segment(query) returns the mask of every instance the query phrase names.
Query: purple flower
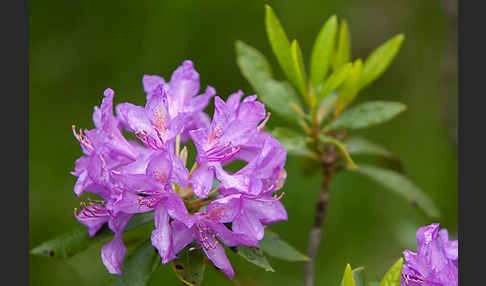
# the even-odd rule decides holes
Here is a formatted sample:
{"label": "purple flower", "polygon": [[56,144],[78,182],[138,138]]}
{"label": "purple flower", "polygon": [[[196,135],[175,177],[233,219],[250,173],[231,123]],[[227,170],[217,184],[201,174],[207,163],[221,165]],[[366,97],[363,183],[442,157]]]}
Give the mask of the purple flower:
{"label": "purple flower", "polygon": [[235,194],[213,201],[208,207],[206,211],[197,213],[190,217],[188,221],[181,222],[175,219],[172,223],[173,231],[174,252],[177,253],[194,240],[198,242],[202,247],[207,256],[217,268],[221,269],[228,277],[232,278],[235,273],[227,257],[223,248],[216,239],[217,238],[224,244],[231,247],[239,245],[258,246],[257,240],[245,234],[234,233],[223,224],[233,221],[241,209],[241,202],[239,194]]}
{"label": "purple flower", "polygon": [[203,112],[210,100],[216,93],[213,87],[208,86],[203,94],[196,96],[200,89],[199,74],[194,68],[192,61],[187,60],[173,72],[170,82],[166,83],[164,79],[156,75],[144,75],[143,80],[144,91],[147,93],[147,102],[151,101],[152,96],[158,93],[157,89],[161,86],[163,86],[167,95],[167,111],[170,117],[174,118],[179,114],[186,114],[184,125],[184,129],[181,135],[181,141],[187,141],[189,130],[206,127],[208,126],[210,121],[208,116]]}
{"label": "purple flower", "polygon": [[87,130],[76,133],[74,125],[73,132],[76,138],[80,142],[84,155],[75,162],[75,171],[71,173],[79,178],[77,181],[74,188],[75,193],[79,196],[86,190],[93,193],[101,195],[106,195],[104,188],[108,182],[108,175],[107,170],[122,166],[136,160],[138,154],[131,144],[124,138],[119,127],[119,120],[113,116],[113,99],[114,93],[112,89],[106,89],[104,93],[104,97],[100,108],[95,107],[93,114],[93,120],[95,125],[95,129]]}
{"label": "purple flower", "polygon": [[[241,201],[241,211],[235,218],[232,224],[233,231],[247,234],[258,240],[262,239],[264,235],[264,225],[266,225],[283,220],[287,220],[287,213],[280,201],[284,193],[277,197],[272,196],[276,191],[282,188],[286,178],[286,172],[284,168],[286,157],[286,150],[279,144],[277,140],[267,133],[262,132],[259,136],[262,145],[261,149],[245,167],[236,173],[237,175],[242,174],[250,174],[253,181],[258,182],[251,185],[258,186],[261,191],[255,192],[251,190],[241,194],[239,198]],[[219,192],[224,195],[229,195],[239,193],[236,189],[220,187]]]}
{"label": "purple flower", "polygon": [[[221,243],[230,247],[239,245],[258,246],[258,241],[264,237],[264,226],[287,218],[287,212],[279,200],[283,197],[275,194],[284,184],[286,177],[285,169],[286,151],[274,137],[262,130],[269,117],[263,104],[256,100],[256,95],[249,96],[242,100],[243,92],[239,91],[229,96],[226,102],[215,96],[215,111],[212,120],[203,111],[216,92],[210,86],[199,96],[199,76],[191,61],[185,61],[173,73],[169,82],[156,75],[144,75],[143,86],[146,96],[145,107],[123,102],[116,107],[117,117],[113,115],[113,91],[107,88],[100,108],[96,107],[93,114],[94,129],[76,132],[73,127],[74,133],[81,145],[84,155],[76,161],[74,175],[78,177],[74,189],[78,196],[85,191],[101,196],[103,200],[89,200],[73,213],[77,220],[87,226],[90,236],[94,236],[106,222],[114,234],[114,239],[102,247],[102,261],[111,274],[121,274],[121,266],[126,254],[126,248],[122,240],[122,234],[134,213],[153,212],[155,227],[151,235],[151,242],[158,251],[164,264],[172,260],[189,243],[197,241],[213,264],[232,279],[234,272]],[[192,139],[198,153],[190,173],[186,167],[188,153],[185,141]],[[223,166],[235,160],[246,161],[246,166],[233,173],[225,170]],[[142,143],[126,140],[121,132],[122,128],[134,134]],[[215,179],[219,182],[218,189],[210,193]],[[218,192],[216,199],[211,196]]]}
{"label": "purple flower", "polygon": [[265,109],[263,104],[256,101],[256,96],[250,96],[239,102],[244,93],[240,91],[230,95],[226,102],[216,96],[215,99],[215,110],[212,122],[208,128],[203,128],[190,131],[190,134],[196,146],[198,152],[197,161],[200,167],[195,171],[190,180],[195,194],[202,198],[206,197],[210,190],[215,175],[227,187],[234,187],[240,189],[248,189],[250,182],[248,176],[239,176],[234,178],[239,185],[230,186],[232,179],[223,169],[221,163],[227,162],[235,158],[240,149],[245,147],[249,142],[259,132],[259,128],[258,124],[265,118]]}
{"label": "purple flower", "polygon": [[166,151],[157,151],[151,158],[147,166],[144,174],[131,174],[123,173],[113,174],[113,178],[117,183],[119,188],[125,191],[124,194],[128,196],[117,203],[117,208],[132,212],[144,212],[154,210],[154,215],[155,229],[152,233],[151,239],[153,244],[158,250],[164,264],[175,258],[175,255],[172,248],[172,238],[169,221],[170,217],[183,221],[186,221],[188,217],[188,212],[182,199],[174,192],[170,183],[173,171],[173,165],[171,156]]}
{"label": "purple flower", "polygon": [[137,106],[130,103],[124,103],[117,105],[116,110],[121,122],[127,130],[135,133],[137,137],[148,147],[156,150],[167,149],[166,143],[172,140],[183,130],[184,124],[187,120],[189,114],[185,113],[178,113],[173,117],[169,112],[169,105],[166,85],[161,83],[154,88],[147,100],[145,107]]}
{"label": "purple flower", "polygon": [[435,223],[428,226],[425,226],[418,229],[416,235],[418,242],[417,252],[415,253],[409,250],[404,250],[403,255],[406,262],[403,267],[402,272],[401,286],[453,286],[458,285],[458,240],[449,240],[448,233],[446,229],[439,230],[439,223]]}

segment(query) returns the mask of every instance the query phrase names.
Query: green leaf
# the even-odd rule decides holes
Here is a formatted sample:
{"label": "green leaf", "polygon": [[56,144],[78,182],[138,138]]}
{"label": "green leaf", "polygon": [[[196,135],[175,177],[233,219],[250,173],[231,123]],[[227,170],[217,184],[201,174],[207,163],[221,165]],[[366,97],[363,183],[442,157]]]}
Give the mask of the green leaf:
{"label": "green leaf", "polygon": [[404,34],[399,34],[386,42],[373,51],[370,55],[366,60],[363,67],[362,75],[360,81],[360,87],[362,88],[368,85],[380,76],[388,67],[398,52],[404,39]]}
{"label": "green leaf", "polygon": [[341,86],[338,91],[339,96],[338,98],[338,102],[336,106],[336,114],[340,114],[355,98],[358,93],[361,74],[362,72],[362,63],[361,59],[357,59],[353,64],[350,70],[346,79]]}
{"label": "green leaf", "polygon": [[262,250],[256,247],[253,247],[240,245],[232,249],[246,260],[266,270],[266,271],[275,272],[275,271],[271,266],[263,254]]}
{"label": "green leaf", "polygon": [[400,286],[401,275],[402,271],[403,262],[403,258],[400,258],[387,272],[383,278],[380,283],[380,286]]}
{"label": "green leaf", "polygon": [[272,256],[283,260],[292,261],[308,261],[309,259],[307,256],[302,254],[294,248],[280,238],[279,235],[271,231],[266,228],[264,237],[259,242],[260,249]]}
{"label": "green leaf", "polygon": [[282,127],[275,127],[270,133],[279,141],[289,154],[300,156],[313,157],[313,153],[307,146],[306,139],[305,135],[302,135],[290,129]]}
{"label": "green leaf", "polygon": [[351,137],[345,144],[347,150],[349,154],[354,155],[368,155],[379,156],[390,159],[399,159],[395,155],[383,147],[366,139],[359,137]]}
{"label": "green leaf", "polygon": [[236,41],[236,45],[237,63],[243,74],[247,80],[248,80],[255,90],[260,91],[263,87],[268,79],[272,77],[272,70],[270,65],[268,61],[263,54],[253,47],[241,41]]}
{"label": "green leaf", "polygon": [[351,57],[351,48],[350,35],[348,27],[346,20],[342,19],[339,32],[339,37],[336,51],[334,56],[333,65],[333,70],[338,70],[341,66],[350,61]]}
{"label": "green leaf", "polygon": [[265,5],[266,11],[265,23],[266,25],[266,30],[269,41],[273,51],[278,61],[284,72],[291,81],[295,84],[295,75],[293,72],[293,63],[290,48],[290,44],[286,34],[278,19],[273,10],[269,5]]}
{"label": "green leaf", "polygon": [[440,211],[431,199],[418,187],[406,177],[396,172],[367,165],[360,165],[360,167],[353,170],[357,173],[361,174],[370,178],[379,184],[395,192],[403,197],[413,204],[417,204],[428,216],[435,218],[440,217]]}
{"label": "green leaf", "polygon": [[375,281],[371,282],[370,283],[369,281],[368,286],[378,286],[381,284],[379,282]]}
{"label": "green leaf", "polygon": [[152,245],[151,241],[147,240],[130,255],[123,264],[122,269],[122,276],[113,276],[110,286],[126,285],[127,286],[143,286],[147,284],[152,274],[160,264],[160,257],[156,249]]}
{"label": "green leaf", "polygon": [[298,43],[297,40],[294,40],[291,45],[291,52],[293,65],[294,73],[296,77],[296,85],[298,88],[302,96],[310,103],[310,99],[307,98],[307,82],[304,63],[303,60],[302,52]]}
{"label": "green leaf", "polygon": [[[99,230],[97,234],[93,237],[89,237],[88,230],[86,226],[78,224],[74,230],[63,234],[57,237],[42,243],[30,251],[31,254],[40,255],[57,258],[69,258],[76,254],[85,250],[92,245],[98,243],[108,241],[114,235],[106,226]],[[126,230],[127,231],[153,220],[153,212],[134,215],[127,225]]]}
{"label": "green leaf", "polygon": [[319,86],[326,76],[333,53],[335,44],[335,38],[337,31],[337,17],[334,15],[327,20],[321,29],[315,41],[312,51],[311,55],[310,78],[311,83],[314,88],[316,88]]}
{"label": "green leaf", "polygon": [[332,137],[324,135],[321,134],[319,137],[321,141],[325,143],[329,143],[335,146],[336,146],[339,151],[343,156],[346,161],[348,169],[352,169],[357,167],[353,160],[352,159],[349,154],[345,147],[344,143]]}
{"label": "green leaf", "polygon": [[344,286],[355,286],[355,282],[353,276],[352,269],[351,271],[351,266],[348,264],[347,263],[345,270],[342,281],[341,285]]}
{"label": "green leaf", "polygon": [[380,101],[374,101],[372,102],[368,102],[347,110],[323,129],[324,132],[340,129],[362,129],[388,121],[397,115],[406,110],[406,105],[398,102]]}
{"label": "green leaf", "polygon": [[174,271],[179,279],[187,285],[192,286],[201,285],[203,279],[205,267],[205,263],[204,262],[205,256],[202,250],[193,243],[192,243],[178,253],[178,258],[172,261],[171,262]]}
{"label": "green leaf", "polygon": [[295,104],[302,109],[300,101],[296,92],[289,83],[276,81],[272,77],[272,71],[270,65],[264,56],[256,49],[238,40],[236,43],[237,63],[243,75],[249,82],[258,94],[260,100],[266,104],[271,109],[285,118],[291,119],[295,122],[298,117],[295,111],[291,108],[291,104]]}
{"label": "green leaf", "polygon": [[317,97],[317,99],[319,102],[326,98],[329,94],[335,90],[345,81],[349,74],[353,66],[353,64],[352,63],[348,63],[343,65],[335,71],[332,74],[324,83]]}

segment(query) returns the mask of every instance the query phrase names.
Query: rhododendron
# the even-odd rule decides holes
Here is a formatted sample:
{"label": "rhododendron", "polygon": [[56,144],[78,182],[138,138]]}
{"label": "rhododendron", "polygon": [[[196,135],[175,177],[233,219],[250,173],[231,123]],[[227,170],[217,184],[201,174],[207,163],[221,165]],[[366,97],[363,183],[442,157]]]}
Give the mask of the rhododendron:
{"label": "rhododendron", "polygon": [[[287,218],[286,212],[276,192],[282,187],[286,177],[285,169],[286,151],[273,136],[262,130],[269,116],[263,104],[257,101],[257,95],[249,96],[242,100],[243,92],[239,91],[229,96],[225,103],[220,97],[215,97],[215,111],[212,120],[203,111],[216,91],[211,87],[207,87],[205,92],[199,96],[199,76],[191,61],[184,61],[182,65],[174,71],[169,82],[156,75],[145,75],[142,81],[147,101],[144,107],[122,102],[116,106],[116,117],[113,113],[113,90],[107,88],[100,108],[95,107],[93,118],[95,129],[73,133],[81,145],[84,155],[76,161],[74,175],[78,177],[74,190],[78,197],[85,191],[99,195],[102,200],[89,200],[74,211],[76,218],[88,227],[90,236],[94,236],[106,222],[115,234],[113,240],[102,247],[102,261],[110,273],[119,275],[127,251],[122,239],[122,233],[133,214],[153,212],[155,229],[151,233],[151,242],[158,252],[164,264],[176,258],[178,253],[189,243],[196,241],[215,265],[232,278],[234,271],[220,243],[230,247],[241,245],[258,246],[258,241],[263,238],[264,226]],[[183,155],[181,143],[188,147],[191,138],[197,150],[196,160],[190,170],[186,167],[187,153]],[[240,159],[248,164],[234,173],[225,169],[226,164]],[[122,134],[122,130],[133,133],[138,141],[128,141]]]}
{"label": "rhododendron", "polygon": [[402,272],[401,286],[454,286],[458,285],[458,240],[449,240],[448,230],[444,229],[439,231],[439,223],[435,223],[428,226],[421,227],[417,230],[416,237],[418,242],[417,253],[406,249],[403,253],[406,263],[403,267]]}

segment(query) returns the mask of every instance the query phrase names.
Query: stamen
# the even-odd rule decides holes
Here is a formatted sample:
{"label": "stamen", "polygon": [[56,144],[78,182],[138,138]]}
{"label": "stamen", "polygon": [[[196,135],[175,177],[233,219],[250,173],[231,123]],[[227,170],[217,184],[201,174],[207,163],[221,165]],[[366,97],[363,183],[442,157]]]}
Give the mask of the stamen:
{"label": "stamen", "polygon": [[[211,249],[215,249],[218,244],[215,234],[213,234],[210,228],[201,223],[200,222],[197,226],[198,231],[198,235],[202,244],[203,248],[207,249],[205,250]],[[208,234],[212,236],[214,240],[213,244],[209,241]]]}
{"label": "stamen", "polygon": [[209,162],[219,162],[224,161],[231,160],[241,148],[241,145],[235,146],[233,146],[231,142],[227,142],[225,145],[221,146],[222,145],[217,145],[207,150],[206,153]]}
{"label": "stamen", "polygon": [[417,271],[413,269],[410,269],[412,273],[411,275],[409,274],[403,274],[402,272],[402,276],[404,279],[406,284],[409,285],[409,281],[415,282],[421,284],[425,281],[425,277],[422,275]]}
{"label": "stamen", "polygon": [[80,143],[81,144],[89,150],[91,150],[90,151],[94,149],[90,141],[86,135],[85,136],[86,130],[85,128],[84,134],[81,128],[79,130],[79,135],[76,131],[76,126],[74,125],[72,125],[72,130],[75,137]]}
{"label": "stamen", "polygon": [[278,201],[284,196],[285,192],[283,192],[277,197],[272,197],[272,199],[254,199],[261,202],[271,202]]}
{"label": "stamen", "polygon": [[263,121],[257,128],[258,131],[262,131],[265,125],[268,121],[270,117],[271,113],[269,112],[267,112],[267,114],[264,120]]}
{"label": "stamen", "polygon": [[78,208],[74,208],[74,214],[76,218],[80,220],[84,220],[97,219],[101,217],[107,217],[111,214],[105,209],[104,205],[105,201],[94,200],[88,199],[88,204],[85,203],[87,202],[80,202],[80,210],[78,213]]}
{"label": "stamen", "polygon": [[144,206],[144,205],[149,208],[153,208],[160,200],[160,197],[156,196],[156,194],[152,193],[151,195],[144,197],[140,197],[138,198],[138,202],[140,207]]}
{"label": "stamen", "polygon": [[157,134],[158,139],[163,143],[159,145],[159,143],[156,139],[151,136],[149,136],[145,130],[138,131],[134,134],[138,139],[148,147],[154,150],[159,150],[163,149],[163,144],[164,140],[162,138],[160,133],[157,128],[153,128]]}

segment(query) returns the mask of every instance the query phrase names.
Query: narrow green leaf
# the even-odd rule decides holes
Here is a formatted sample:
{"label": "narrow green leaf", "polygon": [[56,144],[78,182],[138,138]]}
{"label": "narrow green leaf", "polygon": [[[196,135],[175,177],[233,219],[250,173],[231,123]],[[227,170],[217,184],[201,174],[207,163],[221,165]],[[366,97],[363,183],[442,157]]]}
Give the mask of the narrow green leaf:
{"label": "narrow green leaf", "polygon": [[401,277],[403,262],[403,258],[400,258],[387,272],[383,278],[380,283],[380,286],[400,286]]}
{"label": "narrow green leaf", "polygon": [[345,147],[344,143],[332,137],[324,135],[321,134],[319,137],[321,141],[325,143],[329,143],[335,146],[336,146],[339,151],[343,156],[346,161],[348,169],[352,169],[357,167],[357,166],[352,159]]}
{"label": "narrow green leaf", "polygon": [[269,41],[273,51],[278,61],[284,72],[291,81],[295,84],[295,76],[293,72],[293,65],[289,41],[285,32],[273,10],[269,5],[265,5],[266,14],[265,18],[266,30]]}
{"label": "narrow green leaf", "polygon": [[256,247],[252,247],[240,245],[232,249],[246,260],[266,270],[266,271],[275,272],[275,271],[271,266],[263,254],[262,250]]}
{"label": "narrow green leaf", "polygon": [[329,94],[338,88],[346,79],[348,77],[353,65],[352,63],[348,63],[343,65],[334,72],[332,74],[323,84],[321,89],[318,94],[317,99],[319,102],[326,98]]}
{"label": "narrow green leaf", "polygon": [[380,282],[374,281],[370,282],[369,282],[367,286],[379,286],[380,284]]}
{"label": "narrow green leaf", "polygon": [[312,151],[307,147],[306,138],[305,136],[298,133],[290,129],[283,127],[278,127],[273,129],[270,133],[279,141],[289,154],[300,156],[312,157]]}
{"label": "narrow green leaf", "polygon": [[386,42],[373,51],[364,63],[362,75],[360,81],[360,87],[362,88],[368,85],[380,76],[388,67],[398,52],[404,39],[404,34],[399,34]]}
{"label": "narrow green leaf", "polygon": [[308,99],[307,86],[307,81],[303,59],[302,53],[299,45],[297,41],[298,40],[294,40],[291,45],[291,52],[293,65],[294,73],[296,77],[296,84],[301,94],[306,100],[309,104],[311,99]]}
{"label": "narrow green leaf", "polygon": [[[86,226],[80,224],[75,227],[74,230],[63,234],[50,240],[44,242],[31,250],[30,253],[36,255],[41,255],[56,258],[69,258],[76,254],[85,250],[92,245],[98,243],[105,242],[112,238],[113,234],[105,225],[94,237],[89,237],[88,230]],[[134,215],[127,225],[126,231],[137,227],[153,220],[153,212]]]}
{"label": "narrow green leaf", "polygon": [[237,63],[243,74],[253,87],[257,91],[261,90],[268,79],[272,77],[272,70],[270,65],[267,59],[263,54],[253,47],[241,41],[236,41],[235,45],[237,57]]}
{"label": "narrow green leaf", "polygon": [[262,240],[259,241],[259,245],[262,250],[272,256],[283,260],[294,261],[308,261],[309,259],[307,256],[302,254],[294,248],[280,238],[279,235],[267,229],[265,229],[265,234]]}
{"label": "narrow green leaf", "polygon": [[350,70],[346,79],[341,86],[338,91],[339,96],[338,101],[336,107],[336,114],[340,114],[355,98],[358,93],[360,80],[362,69],[362,63],[361,59],[357,59],[353,64]]}
{"label": "narrow green leaf", "polygon": [[432,200],[418,187],[406,177],[396,172],[367,165],[360,165],[360,167],[353,170],[357,173],[361,174],[370,178],[379,184],[395,192],[406,199],[410,202],[417,205],[429,216],[435,218],[440,217],[440,211]]}
{"label": "narrow green leaf", "polygon": [[203,279],[205,267],[205,263],[204,262],[205,256],[202,250],[193,243],[191,243],[178,254],[178,258],[172,261],[171,262],[174,271],[179,279],[187,285],[192,286],[201,285]]}
{"label": "narrow green leaf", "polygon": [[132,253],[124,262],[122,268],[122,276],[113,276],[110,286],[124,285],[129,286],[143,286],[147,284],[152,274],[160,264],[160,257],[156,249],[152,245],[151,241],[147,240]]}
{"label": "narrow green leaf", "polygon": [[300,101],[296,92],[291,85],[285,82],[280,82],[273,79],[270,65],[264,56],[256,49],[240,41],[236,42],[237,63],[243,75],[249,82],[258,94],[260,100],[266,104],[271,109],[285,118],[295,121],[297,120],[298,116],[294,109],[290,106],[293,104],[302,109]]}
{"label": "narrow green leaf", "polygon": [[93,244],[99,242],[108,241],[114,234],[106,227],[102,228],[94,237],[89,237],[87,227],[83,225],[77,225],[74,230],[42,243],[30,251],[31,254],[47,256],[55,258],[68,258],[78,253],[83,251]]}
{"label": "narrow green leaf", "polygon": [[336,51],[334,55],[333,66],[333,70],[338,70],[341,66],[350,61],[351,57],[351,44],[350,35],[348,27],[346,20],[343,19],[340,26],[338,42]]}
{"label": "narrow green leaf", "polygon": [[347,151],[352,155],[369,155],[385,157],[385,158],[398,160],[398,158],[392,153],[383,147],[366,139],[359,137],[351,137],[345,144]]}
{"label": "narrow green leaf", "polygon": [[348,263],[345,268],[345,270],[342,281],[342,286],[356,286],[355,283],[351,267]]}
{"label": "narrow green leaf", "polygon": [[335,43],[335,39],[337,31],[337,18],[334,14],[325,22],[318,35],[315,41],[312,51],[311,55],[310,78],[311,83],[314,88],[317,88],[325,78],[327,74],[329,67],[330,61],[332,57],[334,51]]}
{"label": "narrow green leaf", "polygon": [[324,132],[340,129],[362,129],[388,121],[397,115],[406,110],[406,105],[398,102],[380,101],[374,101],[372,102],[368,102],[347,110],[323,129]]}

